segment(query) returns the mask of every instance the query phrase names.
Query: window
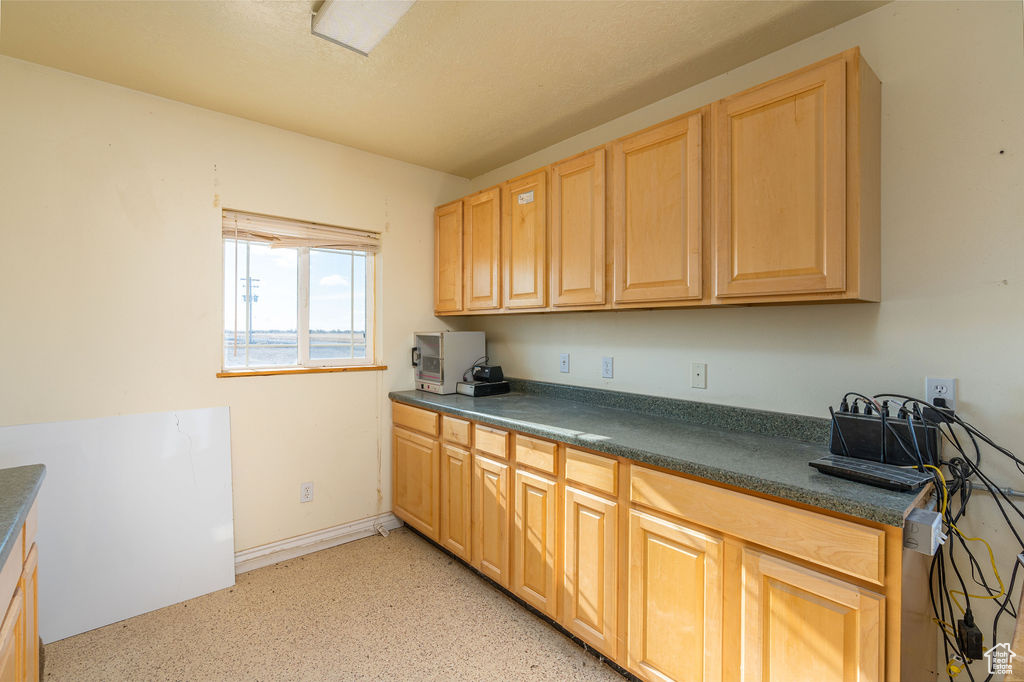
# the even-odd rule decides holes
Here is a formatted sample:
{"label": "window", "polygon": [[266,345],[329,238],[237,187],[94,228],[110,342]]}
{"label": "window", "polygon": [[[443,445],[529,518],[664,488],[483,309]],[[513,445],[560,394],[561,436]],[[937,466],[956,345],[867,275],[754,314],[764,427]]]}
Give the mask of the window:
{"label": "window", "polygon": [[379,248],[379,234],[231,211],[224,211],[222,233],[224,248],[224,299],[223,368],[225,372],[267,369],[333,367],[373,364],[374,259]]}

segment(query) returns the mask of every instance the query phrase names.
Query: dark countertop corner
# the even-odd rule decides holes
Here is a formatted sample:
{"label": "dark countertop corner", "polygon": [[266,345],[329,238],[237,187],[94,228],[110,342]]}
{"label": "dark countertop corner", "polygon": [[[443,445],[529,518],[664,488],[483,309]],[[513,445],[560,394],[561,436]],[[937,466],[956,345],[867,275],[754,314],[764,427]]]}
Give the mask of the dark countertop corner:
{"label": "dark countertop corner", "polygon": [[39,491],[47,468],[41,464],[9,468],[0,469],[0,567],[6,562],[23,524]]}

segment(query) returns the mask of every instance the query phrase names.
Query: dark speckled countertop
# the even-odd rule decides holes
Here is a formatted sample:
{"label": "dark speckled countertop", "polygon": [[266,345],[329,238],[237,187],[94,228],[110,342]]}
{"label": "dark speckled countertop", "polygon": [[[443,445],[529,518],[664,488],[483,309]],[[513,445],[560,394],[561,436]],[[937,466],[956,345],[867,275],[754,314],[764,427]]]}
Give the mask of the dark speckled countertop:
{"label": "dark speckled countertop", "polygon": [[827,420],[814,418],[621,393],[513,380],[514,392],[505,395],[477,398],[460,395],[439,395],[418,391],[391,392],[391,399],[554,440],[809,505],[900,528],[918,493],[899,493],[821,474],[807,463],[826,454]]}
{"label": "dark speckled countertop", "polygon": [[45,475],[45,466],[40,464],[10,468],[0,469],[0,535],[0,567],[6,561],[39,490]]}

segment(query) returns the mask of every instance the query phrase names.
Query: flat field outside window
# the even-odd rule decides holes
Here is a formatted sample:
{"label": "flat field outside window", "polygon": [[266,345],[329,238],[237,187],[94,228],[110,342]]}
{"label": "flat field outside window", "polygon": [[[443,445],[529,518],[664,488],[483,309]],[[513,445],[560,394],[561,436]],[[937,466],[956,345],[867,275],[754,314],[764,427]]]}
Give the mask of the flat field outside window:
{"label": "flat field outside window", "polygon": [[309,249],[309,358],[311,364],[320,365],[326,360],[367,360],[367,256],[366,252]]}
{"label": "flat field outside window", "polygon": [[271,248],[266,242],[224,238],[224,327],[223,368],[228,371],[357,365],[372,364],[372,285],[373,254],[364,251],[300,247],[290,248]]}

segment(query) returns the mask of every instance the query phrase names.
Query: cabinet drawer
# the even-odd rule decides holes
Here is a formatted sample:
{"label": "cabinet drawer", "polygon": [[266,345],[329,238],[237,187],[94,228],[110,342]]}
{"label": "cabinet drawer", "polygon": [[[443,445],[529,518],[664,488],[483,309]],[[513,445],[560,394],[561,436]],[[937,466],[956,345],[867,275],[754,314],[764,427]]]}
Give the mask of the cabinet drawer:
{"label": "cabinet drawer", "polygon": [[631,476],[631,501],[784,553],[880,585],[884,578],[884,532],[847,521],[705,484],[670,474],[633,466]]}
{"label": "cabinet drawer", "polygon": [[433,412],[400,403],[393,402],[393,423],[433,436],[438,436],[438,414]]}
{"label": "cabinet drawer", "polygon": [[556,474],[556,460],[557,444],[555,443],[517,434],[516,439],[516,464],[527,466],[551,474]]}
{"label": "cabinet drawer", "polygon": [[444,441],[469,447],[470,443],[470,422],[464,420],[442,415],[442,433]]}
{"label": "cabinet drawer", "polygon": [[477,424],[474,427],[474,448],[478,451],[502,459],[508,459],[508,432],[503,430],[491,428]]}
{"label": "cabinet drawer", "polygon": [[613,496],[617,494],[617,476],[618,462],[614,459],[566,447],[566,479],[570,481],[590,487]]}

